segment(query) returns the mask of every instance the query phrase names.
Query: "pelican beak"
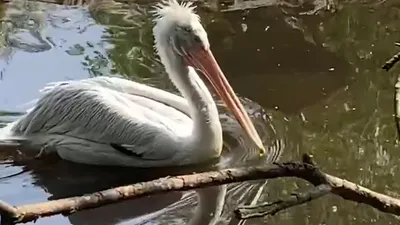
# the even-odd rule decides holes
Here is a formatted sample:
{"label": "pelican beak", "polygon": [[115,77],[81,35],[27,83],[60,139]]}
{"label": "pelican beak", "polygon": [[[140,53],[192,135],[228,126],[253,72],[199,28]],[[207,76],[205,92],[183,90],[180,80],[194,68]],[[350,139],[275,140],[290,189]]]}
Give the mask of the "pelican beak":
{"label": "pelican beak", "polygon": [[254,142],[259,149],[261,156],[265,155],[265,149],[261,140],[253,124],[243,106],[236,95],[233,90],[219,66],[212,53],[210,49],[199,48],[195,50],[188,53],[185,58],[188,64],[200,70],[209,81],[219,96],[224,102],[233,114],[241,126],[247,134]]}

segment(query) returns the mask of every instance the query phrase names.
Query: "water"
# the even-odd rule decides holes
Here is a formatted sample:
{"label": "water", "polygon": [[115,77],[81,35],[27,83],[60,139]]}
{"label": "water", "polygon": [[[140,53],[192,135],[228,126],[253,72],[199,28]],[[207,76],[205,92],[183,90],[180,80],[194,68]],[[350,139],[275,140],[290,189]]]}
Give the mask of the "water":
{"label": "water", "polygon": [[[395,196],[399,185],[399,157],[396,128],[393,116],[394,85],[399,70],[396,66],[389,74],[380,69],[383,62],[396,52],[393,42],[398,41],[400,6],[393,0],[383,1],[343,2],[331,1],[331,10],[312,14],[314,9],[323,7],[323,1],[302,3],[295,1],[261,1],[211,2],[200,4],[199,13],[208,32],[213,52],[232,85],[244,102],[263,138],[270,147],[284,151],[280,161],[298,159],[303,152],[313,153],[317,163],[327,172],[354,181],[374,190]],[[53,3],[15,0],[0,6],[3,21],[0,36],[0,121],[6,123],[14,120],[31,106],[32,101],[39,96],[38,91],[48,82],[106,75],[124,76],[167,90],[175,92],[153,51],[150,19],[146,9],[153,3],[147,1],[113,2],[106,0],[87,2],[63,1]],[[220,161],[210,165],[168,170],[134,170],[127,168],[110,168],[79,165],[52,158],[34,160],[21,157],[13,147],[2,148],[1,157],[5,163],[0,167],[0,185],[0,199],[18,205],[77,195],[137,181],[152,179],[163,175],[256,163],[247,159],[253,152],[242,154],[245,142],[238,127],[221,106],[221,118],[224,124],[226,149]],[[252,202],[261,193],[259,201],[271,200],[308,187],[304,181],[281,179],[267,182],[251,182],[192,191],[151,196],[74,214],[69,216],[55,216],[38,220],[38,224],[184,224],[191,219],[193,223],[204,224],[217,220],[218,224],[238,224],[230,212],[239,204]],[[250,220],[245,224],[395,224],[397,217],[379,212],[367,206],[345,201],[335,196],[327,196],[316,201],[293,208],[269,218]],[[225,204],[220,209],[221,198]],[[202,200],[199,206],[198,195]]]}

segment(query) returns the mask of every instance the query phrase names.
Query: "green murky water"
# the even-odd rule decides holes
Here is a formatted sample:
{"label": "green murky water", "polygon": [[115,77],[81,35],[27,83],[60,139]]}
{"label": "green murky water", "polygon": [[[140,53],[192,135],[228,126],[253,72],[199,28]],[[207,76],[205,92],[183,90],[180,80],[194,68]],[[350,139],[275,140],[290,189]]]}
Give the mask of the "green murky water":
{"label": "green murky water", "polygon": [[[400,5],[394,0],[381,1],[343,2],[329,1],[332,11],[311,12],[323,6],[324,1],[309,2],[260,0],[256,1],[212,1],[199,4],[198,11],[208,32],[213,52],[236,92],[240,95],[262,135],[272,147],[280,140],[283,154],[280,160],[300,159],[301,153],[312,153],[317,163],[327,172],[354,181],[374,190],[395,196],[400,185],[399,152],[393,114],[394,85],[399,69],[395,68],[388,74],[379,68],[396,50],[393,43],[399,40]],[[39,96],[38,91],[48,82],[106,75],[122,76],[175,92],[153,50],[152,25],[148,9],[154,2],[143,1],[115,2],[104,0],[85,2],[44,2],[14,0],[0,5],[1,24],[0,37],[0,122],[6,123],[14,120],[31,106],[30,102]],[[195,224],[244,224],[232,218],[231,212],[238,204],[249,203],[257,197],[257,192],[262,193],[259,201],[275,199],[295,191],[303,190],[307,187],[306,182],[282,179],[267,182],[250,182],[240,185],[225,186],[200,190],[198,194],[192,191],[153,196],[77,213],[67,217],[57,216],[38,220],[36,224],[185,224],[190,220]],[[154,178],[168,172],[160,171],[89,167],[66,162],[58,159],[43,160],[18,160],[14,163],[0,165],[0,175],[4,177],[18,173],[18,175],[0,179],[0,199],[16,205],[31,203],[91,192],[127,183]],[[367,206],[345,201],[335,196],[328,196],[305,205],[292,208],[271,218],[248,220],[245,224],[393,224],[398,223],[397,217],[379,212]],[[237,126],[225,113],[222,117],[226,129],[230,131],[226,139],[228,148],[235,150],[224,154],[221,160],[226,167],[242,161],[241,156],[234,156],[243,146]],[[4,148],[0,154],[3,161],[18,158],[13,148]],[[200,205],[197,196],[203,196]],[[223,199],[224,207],[218,205]]]}

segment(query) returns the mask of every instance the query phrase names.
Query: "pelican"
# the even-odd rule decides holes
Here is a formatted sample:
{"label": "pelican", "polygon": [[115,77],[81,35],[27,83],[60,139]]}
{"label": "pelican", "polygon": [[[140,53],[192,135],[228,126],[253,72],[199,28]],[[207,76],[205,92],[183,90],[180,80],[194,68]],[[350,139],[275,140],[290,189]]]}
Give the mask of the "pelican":
{"label": "pelican", "polygon": [[211,93],[196,71],[209,82],[216,93],[230,110],[245,132],[259,149],[261,155],[265,153],[263,144],[253,124],[220,68],[212,53],[206,32],[201,24],[199,16],[195,12],[195,7],[190,3],[179,3],[175,0],[163,0],[154,7],[154,24],[153,31],[156,51],[170,79],[182,95],[180,96],[152,87],[125,79],[114,77],[100,77],[51,83],[42,89],[42,94],[31,110],[14,122],[5,127],[9,137],[15,137],[41,149],[40,154],[55,152],[63,159],[82,164],[143,167],[177,166],[201,163],[220,156],[223,144],[222,129],[217,108]]}

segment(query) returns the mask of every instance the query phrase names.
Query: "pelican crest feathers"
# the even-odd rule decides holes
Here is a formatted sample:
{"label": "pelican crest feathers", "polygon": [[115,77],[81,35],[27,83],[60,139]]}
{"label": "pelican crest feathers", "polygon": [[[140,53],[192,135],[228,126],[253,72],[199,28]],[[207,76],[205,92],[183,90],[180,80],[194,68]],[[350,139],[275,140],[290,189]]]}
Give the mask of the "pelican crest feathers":
{"label": "pelican crest feathers", "polygon": [[[193,5],[193,2],[184,2],[180,3],[179,4],[177,0],[162,0],[162,1],[156,4],[151,12],[152,13],[153,13],[155,17],[153,21],[157,23],[159,20],[164,19],[177,21],[179,20],[184,21],[194,17],[198,20],[201,18],[196,14],[194,10],[195,10],[196,6]],[[187,19],[184,18],[186,17]]]}

